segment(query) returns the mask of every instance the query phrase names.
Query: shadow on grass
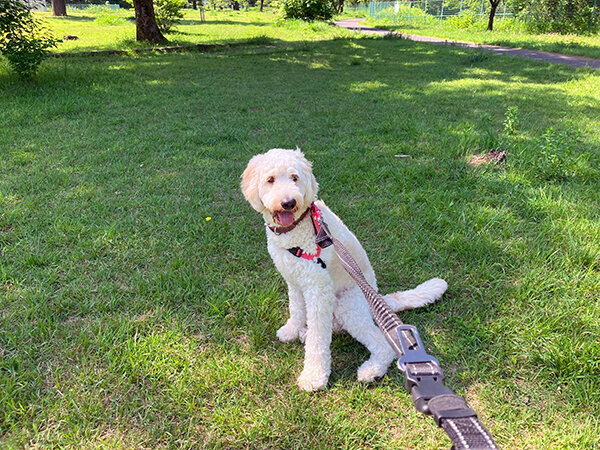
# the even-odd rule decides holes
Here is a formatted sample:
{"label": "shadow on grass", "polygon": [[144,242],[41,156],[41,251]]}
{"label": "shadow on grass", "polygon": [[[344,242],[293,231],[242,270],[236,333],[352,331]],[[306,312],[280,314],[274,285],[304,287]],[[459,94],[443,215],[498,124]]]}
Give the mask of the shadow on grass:
{"label": "shadow on grass", "polygon": [[179,23],[182,25],[196,25],[200,26],[205,25],[230,25],[253,26],[272,26],[272,23],[267,21],[263,22],[247,22],[243,21],[221,20],[206,20],[202,22],[200,18],[196,19],[191,19],[187,18],[180,21]]}
{"label": "shadow on grass", "polygon": [[90,22],[96,20],[96,16],[79,16],[81,15],[75,16],[68,15],[66,16],[60,16],[62,17],[52,16],[44,17],[45,22],[46,21],[58,21],[67,22],[71,21],[78,22]]}

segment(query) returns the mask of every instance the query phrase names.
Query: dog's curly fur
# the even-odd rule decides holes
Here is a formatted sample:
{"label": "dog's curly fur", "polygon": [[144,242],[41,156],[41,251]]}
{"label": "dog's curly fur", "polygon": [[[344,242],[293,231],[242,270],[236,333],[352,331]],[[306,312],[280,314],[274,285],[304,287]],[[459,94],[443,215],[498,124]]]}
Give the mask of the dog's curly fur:
{"label": "dog's curly fur", "polygon": [[[314,227],[308,215],[292,231],[276,235],[267,225],[266,229],[268,250],[277,268],[287,282],[288,288],[290,319],[276,333],[280,341],[287,342],[299,339],[305,342],[304,368],[298,380],[300,388],[310,391],[326,387],[330,373],[331,361],[330,343],[333,331],[345,330],[365,346],[371,353],[370,358],[358,368],[358,380],[369,382],[384,375],[394,358],[395,354],[374,322],[363,294],[341,265],[332,247],[322,249],[321,258],[326,263],[326,269],[308,260],[296,257],[286,250],[297,246],[314,255],[316,248]],[[295,221],[315,202],[331,232],[350,252],[358,263],[369,283],[377,290],[375,275],[365,251],[356,238],[343,223],[322,201],[316,200],[318,185],[312,171],[312,166],[300,150],[272,149],[266,153],[254,156],[250,161],[242,176],[241,188],[245,198],[255,210],[262,214],[266,224],[276,228],[286,224],[279,223],[283,214],[291,212]],[[385,295],[385,301],[396,311],[416,308],[433,302],[441,297],[447,288],[447,283],[441,279],[434,278],[411,290]]]}

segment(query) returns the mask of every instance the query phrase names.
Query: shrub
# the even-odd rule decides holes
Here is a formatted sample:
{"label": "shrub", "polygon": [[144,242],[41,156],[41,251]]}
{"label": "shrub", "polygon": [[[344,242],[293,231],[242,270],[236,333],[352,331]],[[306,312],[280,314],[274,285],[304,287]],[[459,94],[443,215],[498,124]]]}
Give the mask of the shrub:
{"label": "shrub", "polygon": [[29,79],[36,73],[39,66],[47,54],[47,49],[56,46],[56,39],[46,35],[44,30],[37,21],[33,18],[29,4],[19,0],[0,0],[0,53],[6,57],[13,70],[23,79]]}
{"label": "shrub", "polygon": [[448,26],[452,28],[461,29],[470,29],[479,26],[482,21],[479,16],[474,13],[470,11],[466,11],[456,16],[452,16],[448,18],[444,21],[444,25]]}
{"label": "shrub", "polygon": [[426,12],[419,7],[414,7],[405,4],[401,4],[398,6],[390,6],[381,10],[376,12],[376,20],[388,20],[390,24],[410,24],[414,23],[421,24],[439,24],[439,18],[436,18]]}
{"label": "shrub", "polygon": [[182,10],[187,4],[187,0],[153,0],[156,20],[158,28],[164,32],[170,31],[173,26],[180,21],[183,16]]}
{"label": "shrub", "polygon": [[286,20],[291,19],[298,19],[306,21],[313,21],[317,20],[328,21],[333,17],[336,11],[331,0],[280,0],[278,3],[280,17]]}

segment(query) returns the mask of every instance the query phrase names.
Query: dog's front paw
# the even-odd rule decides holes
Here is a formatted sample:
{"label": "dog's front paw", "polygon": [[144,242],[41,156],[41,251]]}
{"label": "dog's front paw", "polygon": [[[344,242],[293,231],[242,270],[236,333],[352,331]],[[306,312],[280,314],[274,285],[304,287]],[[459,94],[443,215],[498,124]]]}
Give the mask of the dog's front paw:
{"label": "dog's front paw", "polygon": [[389,364],[383,364],[370,360],[368,360],[359,367],[357,377],[358,381],[365,382],[369,383],[377,380],[381,378],[386,374]]}
{"label": "dog's front paw", "polygon": [[313,371],[309,371],[305,369],[301,374],[297,381],[299,387],[303,390],[310,392],[321,389],[325,388],[327,384],[328,378],[328,373],[321,373]]}
{"label": "dog's front paw", "polygon": [[277,331],[276,335],[278,339],[282,342],[290,342],[300,338],[302,340],[306,333],[306,329],[293,323],[288,320],[286,324]]}

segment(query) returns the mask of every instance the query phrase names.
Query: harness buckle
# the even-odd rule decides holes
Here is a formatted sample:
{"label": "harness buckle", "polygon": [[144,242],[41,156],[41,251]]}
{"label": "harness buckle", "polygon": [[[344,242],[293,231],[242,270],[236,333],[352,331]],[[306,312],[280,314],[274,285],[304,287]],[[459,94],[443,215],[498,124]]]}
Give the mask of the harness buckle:
{"label": "harness buckle", "polygon": [[318,229],[316,236],[315,240],[317,245],[322,248],[326,248],[333,245],[333,240],[330,232],[327,225],[324,221],[322,217],[319,217],[317,221],[318,228],[315,225],[315,229]]}
{"label": "harness buckle", "polygon": [[318,232],[315,239],[317,245],[323,249],[328,247],[332,245],[333,243],[332,239],[331,238],[328,234],[328,230],[326,230],[326,228],[322,226],[323,224],[321,223],[321,228]]}

